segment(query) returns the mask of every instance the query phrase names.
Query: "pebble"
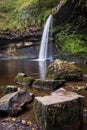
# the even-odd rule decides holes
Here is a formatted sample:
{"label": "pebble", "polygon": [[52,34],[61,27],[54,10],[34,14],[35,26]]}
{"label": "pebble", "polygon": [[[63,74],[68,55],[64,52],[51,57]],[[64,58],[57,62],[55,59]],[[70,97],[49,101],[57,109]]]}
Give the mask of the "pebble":
{"label": "pebble", "polygon": [[84,109],[83,112],[83,117],[87,118],[87,109]]}
{"label": "pebble", "polygon": [[25,122],[27,121],[23,120],[21,122],[23,125],[27,123]]}
{"label": "pebble", "polygon": [[40,129],[37,124],[32,124],[30,120],[28,121],[27,121],[23,119],[22,120],[19,118],[4,118],[6,119],[0,120],[0,130],[40,130]]}

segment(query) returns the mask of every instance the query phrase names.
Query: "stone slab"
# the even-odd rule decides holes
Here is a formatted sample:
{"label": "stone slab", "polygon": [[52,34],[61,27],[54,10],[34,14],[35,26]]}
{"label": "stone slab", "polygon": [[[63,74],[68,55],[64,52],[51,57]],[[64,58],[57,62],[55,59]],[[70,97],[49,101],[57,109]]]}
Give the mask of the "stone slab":
{"label": "stone slab", "polygon": [[35,97],[34,104],[34,109],[35,115],[37,122],[41,128],[41,130],[71,130],[70,128],[70,127],[73,128],[72,130],[74,129],[75,124],[77,129],[78,130],[79,130],[79,126],[80,128],[83,122],[83,111],[84,97],[73,92],[68,92],[64,89],[58,89],[58,90],[52,93],[50,94],[52,95],[41,97]]}

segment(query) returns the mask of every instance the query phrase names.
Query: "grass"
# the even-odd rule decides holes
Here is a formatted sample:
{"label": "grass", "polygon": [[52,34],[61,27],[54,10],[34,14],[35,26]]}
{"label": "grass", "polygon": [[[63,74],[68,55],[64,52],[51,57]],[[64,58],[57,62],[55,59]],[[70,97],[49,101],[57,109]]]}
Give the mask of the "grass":
{"label": "grass", "polygon": [[57,2],[58,4],[58,0],[50,0],[48,1],[40,0],[40,2],[39,4],[39,0],[1,0],[0,3],[0,30],[5,30],[9,29],[14,31],[19,30],[24,31],[25,29],[26,28],[33,25],[40,26],[42,26],[48,16],[51,12],[52,5],[53,7]]}

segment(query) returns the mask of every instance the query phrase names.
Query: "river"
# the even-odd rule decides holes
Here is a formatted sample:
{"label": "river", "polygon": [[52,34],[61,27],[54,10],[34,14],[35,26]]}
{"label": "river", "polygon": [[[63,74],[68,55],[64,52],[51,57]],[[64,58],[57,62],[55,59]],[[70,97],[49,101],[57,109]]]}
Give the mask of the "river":
{"label": "river", "polygon": [[[0,89],[1,87],[0,92],[0,96],[4,95],[3,94],[2,88],[4,90],[7,84],[8,85],[14,85],[14,79],[16,75],[16,74],[21,72],[27,74],[25,75],[31,76],[38,79],[39,78],[43,79],[45,78],[45,74],[47,69],[47,67],[49,64],[49,62],[43,62],[42,60],[42,62],[35,60],[31,60],[28,58],[20,59],[21,58],[17,59],[4,59],[0,60]],[[34,114],[32,108],[32,104],[30,108],[29,111],[24,112],[24,114],[23,112],[24,116],[23,118],[25,118],[31,120],[33,122],[35,122]],[[31,90],[29,87],[28,91],[31,92],[33,92],[35,95],[36,96],[40,95],[43,96],[51,93],[49,92],[51,91],[46,91],[36,90],[31,88]],[[85,104],[84,106],[86,110],[87,108],[87,90],[83,90],[79,92],[77,92],[83,95],[84,97],[85,95]],[[85,81],[81,81],[83,82],[76,82],[70,83],[66,83],[66,87],[68,84],[68,86],[73,85],[83,85],[87,82]],[[82,69],[85,74],[87,74],[87,66],[84,66],[80,64],[81,65],[77,65]],[[84,121],[84,129],[82,130],[87,130],[87,118],[85,118]],[[20,117],[22,118],[21,114]],[[29,115],[31,116],[28,116]]]}

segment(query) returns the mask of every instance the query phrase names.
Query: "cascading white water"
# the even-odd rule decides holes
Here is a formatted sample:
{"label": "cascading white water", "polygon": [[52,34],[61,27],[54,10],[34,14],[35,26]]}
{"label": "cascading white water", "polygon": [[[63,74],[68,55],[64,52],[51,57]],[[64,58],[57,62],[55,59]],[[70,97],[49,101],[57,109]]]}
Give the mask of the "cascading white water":
{"label": "cascading white water", "polygon": [[51,26],[52,28],[52,23],[51,25],[52,21],[52,18],[53,20],[52,15],[50,15],[47,20],[45,25],[42,37],[41,42],[40,50],[39,55],[39,60],[46,60],[47,58],[47,50],[48,46],[49,32]]}
{"label": "cascading white water", "polygon": [[46,76],[47,68],[47,62],[45,61],[40,61],[38,62],[39,66],[39,72],[40,76],[39,74],[41,80],[45,80]]}

